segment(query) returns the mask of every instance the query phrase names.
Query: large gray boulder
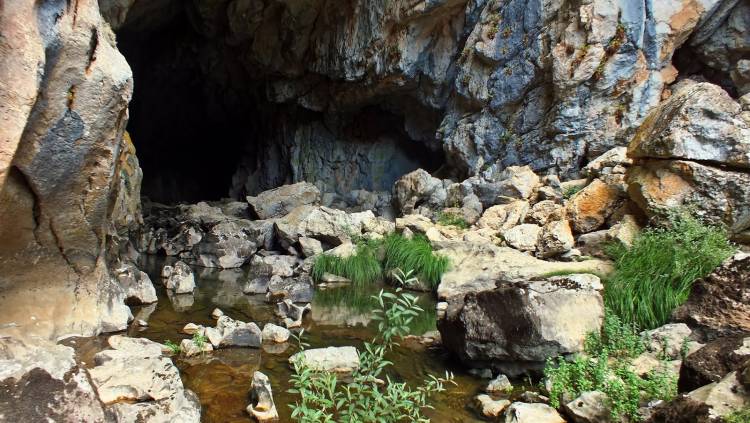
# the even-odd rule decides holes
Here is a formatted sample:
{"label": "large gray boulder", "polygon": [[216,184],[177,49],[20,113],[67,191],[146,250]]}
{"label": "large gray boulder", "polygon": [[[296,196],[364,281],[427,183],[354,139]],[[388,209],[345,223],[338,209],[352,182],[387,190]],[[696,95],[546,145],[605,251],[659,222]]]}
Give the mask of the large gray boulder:
{"label": "large gray boulder", "polygon": [[[225,202],[211,203],[201,202],[196,204],[171,207],[150,207],[150,214],[146,216],[145,221],[150,228],[140,241],[142,249],[150,253],[155,253],[162,249],[167,256],[175,256],[186,262],[203,267],[225,268],[238,268],[244,264],[260,249],[271,249],[274,241],[274,225],[272,221],[254,221],[236,217],[237,212],[232,212],[238,202]],[[224,209],[233,214],[225,214]]]}
{"label": "large gray boulder", "polygon": [[420,209],[426,208],[430,211],[442,209],[445,205],[448,194],[446,190],[447,186],[450,182],[439,179],[432,176],[426,171],[422,169],[418,169],[401,177],[393,186],[393,202],[400,214],[405,215],[419,213]]}
{"label": "large gray boulder", "polygon": [[165,266],[165,269],[169,268],[167,276],[164,276],[164,268],[162,273],[164,280],[165,287],[176,294],[187,294],[191,293],[196,289],[195,280],[193,271],[188,265],[181,261],[177,261],[173,266]]}
{"label": "large gray boulder", "polygon": [[437,289],[438,299],[442,301],[447,301],[454,297],[460,298],[467,293],[494,289],[497,281],[508,281],[537,279],[549,274],[560,273],[584,273],[607,274],[612,270],[610,263],[602,260],[591,259],[578,262],[557,262],[542,260],[514,249],[506,247],[501,247],[484,242],[454,241],[444,241],[436,243],[437,253],[449,257],[452,266],[445,272]]}
{"label": "large gray boulder", "polygon": [[664,217],[677,208],[683,208],[691,211],[701,218],[712,223],[726,225],[730,232],[737,233],[750,228],[750,173],[706,165],[691,161],[675,160],[642,160],[638,166],[632,168],[628,175],[628,191],[632,200],[651,217]]}
{"label": "large gray boulder", "polygon": [[313,300],[314,290],[312,279],[307,275],[303,275],[298,277],[294,277],[282,278],[278,276],[274,276],[270,278],[266,298],[268,302],[274,303],[288,299],[295,303],[309,303]]}
{"label": "large gray boulder", "polygon": [[343,243],[351,239],[352,235],[361,234],[365,222],[377,220],[371,211],[355,213],[347,213],[341,210],[332,209],[327,207],[320,207],[308,205],[303,205],[294,209],[283,217],[275,220],[275,227],[278,241],[284,249],[296,246],[301,237],[317,239],[329,248]]}
{"label": "large gray boulder", "polygon": [[587,333],[599,331],[603,320],[604,312],[603,300],[600,292],[603,288],[598,277],[588,274],[551,277],[546,279],[509,281],[500,279],[479,289],[467,287],[459,293],[446,298],[448,305],[445,315],[437,322],[444,346],[463,361],[473,365],[492,366],[512,376],[529,369],[539,370],[548,358],[582,352]]}
{"label": "large gray boulder", "polygon": [[627,181],[630,198],[651,217],[663,217],[676,208],[688,209],[709,222],[726,225],[731,233],[738,233],[750,228],[750,117],[741,111],[741,106],[719,87],[706,83],[692,83],[688,81],[678,86],[674,95],[650,114],[628,147],[628,155],[636,160],[636,165],[628,171]]}
{"label": "large gray boulder", "polygon": [[219,343],[219,347],[246,347],[259,348],[262,343],[262,333],[259,327],[253,322],[247,323],[233,319],[225,315],[218,318],[216,328],[223,338]]}
{"label": "large gray boulder", "polygon": [[300,182],[295,184],[282,186],[271,190],[265,191],[255,196],[249,196],[245,198],[250,206],[250,213],[256,218],[261,220],[282,217],[290,212],[295,208],[302,205],[318,205],[321,199],[321,194],[318,188],[313,184],[306,182]]}
{"label": "large gray boulder", "polygon": [[696,83],[682,85],[672,96],[656,108],[643,123],[628,147],[628,156],[635,159],[651,158],[675,160],[686,160],[726,165],[733,168],[750,169],[750,121],[741,116],[742,110],[740,104],[731,98],[721,87],[708,83]]}
{"label": "large gray boulder", "polygon": [[201,241],[194,246],[192,251],[195,263],[203,267],[236,268],[245,264],[256,251],[263,246],[264,234],[264,225],[270,230],[271,225],[243,220],[223,222],[215,225],[203,235]]}

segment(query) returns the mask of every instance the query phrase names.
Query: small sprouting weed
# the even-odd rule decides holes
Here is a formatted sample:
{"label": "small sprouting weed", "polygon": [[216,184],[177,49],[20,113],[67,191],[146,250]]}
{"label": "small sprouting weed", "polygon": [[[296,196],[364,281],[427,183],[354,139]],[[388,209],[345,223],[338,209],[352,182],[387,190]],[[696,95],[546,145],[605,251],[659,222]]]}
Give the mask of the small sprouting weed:
{"label": "small sprouting weed", "polygon": [[170,351],[172,354],[177,355],[181,353],[181,348],[179,344],[177,344],[170,340],[166,340],[164,344]]}

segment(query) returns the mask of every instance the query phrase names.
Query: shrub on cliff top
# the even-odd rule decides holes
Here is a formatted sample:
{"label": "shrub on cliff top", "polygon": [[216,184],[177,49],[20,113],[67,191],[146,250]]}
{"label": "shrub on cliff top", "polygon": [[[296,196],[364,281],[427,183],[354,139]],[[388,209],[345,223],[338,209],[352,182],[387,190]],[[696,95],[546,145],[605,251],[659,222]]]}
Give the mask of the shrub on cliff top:
{"label": "shrub on cliff top", "polygon": [[647,229],[637,238],[629,249],[621,245],[612,245],[608,251],[615,261],[615,271],[606,282],[605,297],[606,305],[627,323],[634,323],[643,329],[653,329],[666,323],[674,309],[686,301],[693,283],[697,279],[707,275],[734,252],[734,248],[728,240],[726,232],[719,227],[706,225],[685,213],[676,213],[669,217],[669,223],[664,227]]}

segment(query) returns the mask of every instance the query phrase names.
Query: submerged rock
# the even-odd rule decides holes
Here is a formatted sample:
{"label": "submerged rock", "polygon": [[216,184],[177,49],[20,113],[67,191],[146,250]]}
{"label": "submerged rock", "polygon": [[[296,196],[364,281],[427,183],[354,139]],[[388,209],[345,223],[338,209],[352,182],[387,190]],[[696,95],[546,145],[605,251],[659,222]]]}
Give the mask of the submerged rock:
{"label": "submerged rock", "polygon": [[119,284],[123,287],[126,303],[134,305],[143,304],[149,304],[157,301],[156,291],[151,280],[147,274],[141,271],[133,263],[126,263],[114,270]]}
{"label": "submerged rock", "polygon": [[220,317],[217,321],[216,329],[221,333],[222,338],[219,344],[220,347],[246,347],[259,348],[262,343],[262,336],[260,328],[253,322],[247,323],[235,320],[225,315]]}
{"label": "submerged rock", "polygon": [[247,412],[255,418],[259,422],[269,422],[278,420],[279,416],[274,403],[272,391],[269,379],[266,375],[256,370],[253,375],[250,393],[251,404],[247,405]]}
{"label": "submerged rock", "polygon": [[495,400],[488,395],[484,394],[480,394],[474,398],[482,414],[486,417],[496,417],[500,416],[503,412],[512,402],[506,399]]}
{"label": "submerged rock", "polygon": [[181,261],[177,261],[171,269],[167,271],[163,269],[161,274],[168,273],[169,275],[164,282],[166,288],[177,294],[183,294],[192,293],[196,287],[194,277],[193,271],[188,265]]}

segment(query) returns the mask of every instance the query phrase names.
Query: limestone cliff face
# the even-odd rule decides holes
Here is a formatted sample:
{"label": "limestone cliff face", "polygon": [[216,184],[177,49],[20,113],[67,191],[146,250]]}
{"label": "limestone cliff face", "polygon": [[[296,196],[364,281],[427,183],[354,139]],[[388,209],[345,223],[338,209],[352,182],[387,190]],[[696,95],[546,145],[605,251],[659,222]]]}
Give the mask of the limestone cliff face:
{"label": "limestone cliff face", "polygon": [[0,136],[0,305],[4,311],[0,320],[0,330],[23,335],[58,336],[71,333],[92,334],[103,329],[120,329],[127,323],[127,311],[109,277],[104,253],[105,239],[109,231],[113,205],[119,189],[123,135],[132,88],[131,69],[115,46],[114,35],[101,17],[96,1],[83,0],[76,2],[54,1],[43,2],[25,1],[6,2],[0,10],[0,51],[4,51],[0,65],[0,101],[3,115]]}
{"label": "limestone cliff face", "polygon": [[[426,154],[445,155],[444,174],[461,178],[518,164],[529,164],[536,172],[575,176],[583,164],[614,146],[627,144],[648,114],[671,94],[670,85],[680,75],[673,63],[686,62],[685,71],[699,73],[737,96],[748,91],[748,6],[738,0],[394,0],[201,0],[79,0],[75,2],[19,0],[5,3],[0,11],[0,108],[2,115],[0,133],[0,307],[5,306],[0,328],[57,335],[121,328],[127,317],[118,287],[110,282],[106,257],[117,255],[129,229],[139,225],[139,188],[141,175],[132,146],[124,135],[133,83],[130,67],[118,50],[113,28],[122,42],[129,36],[135,49],[146,49],[165,27],[185,26],[191,33],[166,47],[175,48],[173,68],[193,67],[208,106],[231,111],[257,128],[252,138],[236,140],[248,148],[234,175],[231,192],[237,196],[295,181],[310,180],[328,190],[344,192],[354,189],[387,190],[397,177],[418,166]],[[157,64],[168,71],[157,82],[181,84],[183,80]],[[159,85],[141,92],[161,95]],[[160,119],[145,119],[153,129]]]}
{"label": "limestone cliff face", "polygon": [[[682,57],[700,57],[685,68],[706,73],[740,93],[747,65],[746,5],[733,0],[674,0],[654,2],[643,0],[513,0],[509,1],[463,0],[396,1],[366,0],[339,1],[217,0],[195,2],[128,0],[101,0],[102,10],[114,27],[123,32],[149,32],[182,12],[199,38],[190,45],[190,59],[199,62],[209,91],[223,99],[246,96],[269,103],[274,116],[263,115],[273,127],[253,140],[260,150],[243,162],[235,176],[234,193],[267,188],[316,176],[326,190],[346,190],[354,188],[340,182],[352,180],[358,174],[377,177],[377,172],[361,164],[370,152],[352,151],[347,141],[358,138],[345,129],[369,120],[359,112],[370,105],[398,117],[402,133],[388,136],[396,144],[416,143],[444,154],[452,174],[468,177],[491,165],[530,164],[534,170],[573,177],[584,164],[614,146],[626,144],[649,112],[670,92],[668,87],[679,75],[672,58],[684,46]],[[363,141],[377,145],[381,138],[366,135]],[[376,150],[383,157],[401,157]]]}

